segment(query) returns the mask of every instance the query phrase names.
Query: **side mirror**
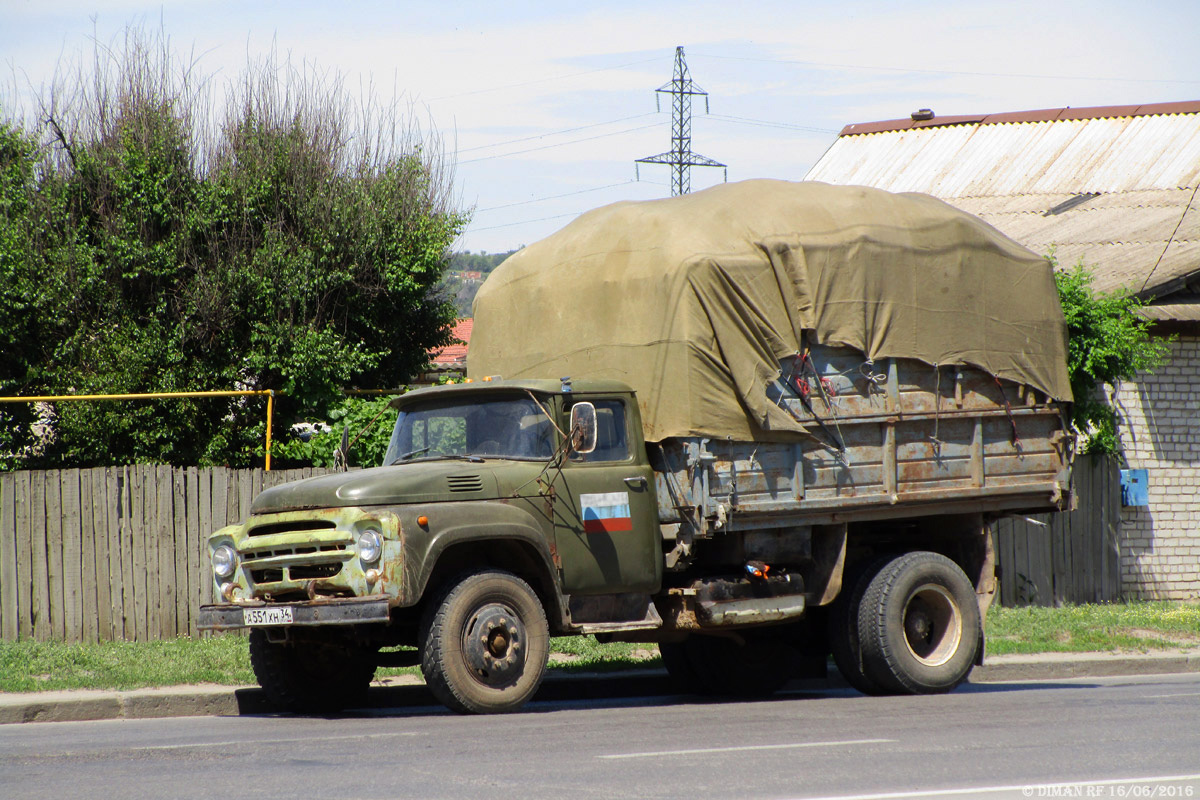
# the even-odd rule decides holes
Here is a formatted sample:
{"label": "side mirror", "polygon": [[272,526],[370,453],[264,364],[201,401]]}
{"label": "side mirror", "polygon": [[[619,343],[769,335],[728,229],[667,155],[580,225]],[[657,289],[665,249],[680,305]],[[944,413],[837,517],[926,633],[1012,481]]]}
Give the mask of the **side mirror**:
{"label": "side mirror", "polygon": [[592,403],[584,401],[573,404],[571,409],[570,426],[570,449],[580,454],[588,454],[595,450],[597,442],[597,434],[596,411]]}
{"label": "side mirror", "polygon": [[349,467],[348,459],[349,457],[349,427],[344,425],[340,446],[334,452],[333,456],[334,468],[344,472],[348,471]]}

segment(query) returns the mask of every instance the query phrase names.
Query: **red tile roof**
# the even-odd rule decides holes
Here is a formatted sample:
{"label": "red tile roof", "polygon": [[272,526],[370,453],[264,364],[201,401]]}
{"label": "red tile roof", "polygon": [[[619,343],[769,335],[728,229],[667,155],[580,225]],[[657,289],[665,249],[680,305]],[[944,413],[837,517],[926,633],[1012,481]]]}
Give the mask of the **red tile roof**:
{"label": "red tile roof", "polygon": [[458,341],[442,348],[435,349],[430,351],[430,362],[434,365],[465,365],[469,343],[473,327],[473,319],[469,318],[456,319],[452,332],[452,338]]}

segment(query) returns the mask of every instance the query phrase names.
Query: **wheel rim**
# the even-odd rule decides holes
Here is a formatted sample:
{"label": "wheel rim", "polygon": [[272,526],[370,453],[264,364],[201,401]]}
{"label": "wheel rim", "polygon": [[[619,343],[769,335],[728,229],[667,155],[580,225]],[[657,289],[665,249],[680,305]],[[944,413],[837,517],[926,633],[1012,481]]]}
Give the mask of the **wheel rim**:
{"label": "wheel rim", "polygon": [[963,623],[961,610],[950,592],[940,585],[926,584],[914,591],[906,604],[903,617],[905,640],[908,650],[916,660],[927,666],[936,667],[947,663],[957,651],[961,640]]}
{"label": "wheel rim", "polygon": [[481,608],[468,620],[463,637],[463,652],[467,665],[476,679],[487,686],[499,687],[514,684],[522,673],[525,662],[525,629],[518,616],[508,607],[501,604],[490,604]]}

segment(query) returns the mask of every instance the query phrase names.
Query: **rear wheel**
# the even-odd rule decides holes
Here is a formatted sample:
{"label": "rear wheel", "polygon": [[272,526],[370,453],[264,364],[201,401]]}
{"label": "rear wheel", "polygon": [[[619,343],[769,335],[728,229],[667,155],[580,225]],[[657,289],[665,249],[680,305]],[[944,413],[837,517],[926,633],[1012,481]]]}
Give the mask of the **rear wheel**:
{"label": "rear wheel", "polygon": [[973,586],[958,565],[942,555],[930,552],[912,552],[896,558],[881,569],[870,582],[861,600],[858,623],[865,677],[885,692],[921,694],[949,691],[967,678],[973,666],[981,638],[981,620]]}
{"label": "rear wheel", "polygon": [[373,652],[369,649],[342,639],[270,642],[264,629],[252,629],[249,638],[251,663],[257,679],[271,705],[279,709],[303,713],[329,713],[362,705],[375,671]]}
{"label": "rear wheel", "polygon": [[535,693],[544,675],[548,658],[548,624],[540,601],[527,583],[516,575],[501,571],[481,571],[468,574],[455,581],[427,611],[421,629],[421,667],[428,686],[436,698],[446,706],[461,713],[499,713],[517,710]]}
{"label": "rear wheel", "polygon": [[859,563],[847,574],[843,590],[831,605],[829,619],[829,641],[831,653],[839,672],[852,687],[865,694],[873,695],[882,693],[880,687],[866,676],[863,667],[858,620],[862,599],[871,581],[881,568],[890,561],[890,556]]}

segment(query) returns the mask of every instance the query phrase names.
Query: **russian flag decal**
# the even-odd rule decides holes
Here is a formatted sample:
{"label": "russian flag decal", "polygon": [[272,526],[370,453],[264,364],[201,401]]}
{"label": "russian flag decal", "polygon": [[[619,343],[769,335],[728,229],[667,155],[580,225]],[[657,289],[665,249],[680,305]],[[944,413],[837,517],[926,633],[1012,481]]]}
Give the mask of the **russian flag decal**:
{"label": "russian flag decal", "polygon": [[632,522],[627,492],[614,492],[612,493],[589,493],[581,494],[581,515],[586,533],[607,533],[632,531]]}

